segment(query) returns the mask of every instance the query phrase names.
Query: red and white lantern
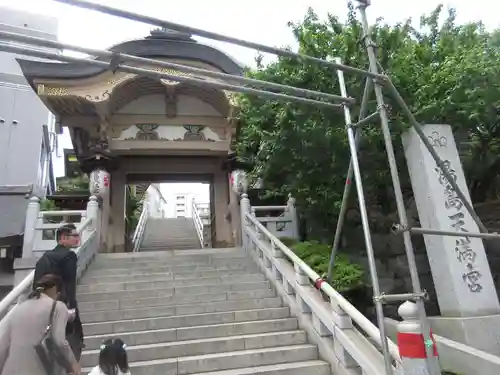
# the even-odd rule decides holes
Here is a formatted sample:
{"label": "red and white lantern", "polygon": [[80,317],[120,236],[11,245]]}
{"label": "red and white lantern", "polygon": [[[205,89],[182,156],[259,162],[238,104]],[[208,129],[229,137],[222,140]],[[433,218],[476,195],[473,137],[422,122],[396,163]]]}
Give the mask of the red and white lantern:
{"label": "red and white lantern", "polygon": [[231,187],[233,191],[239,194],[241,194],[247,191],[248,186],[247,182],[246,173],[242,170],[236,170],[231,173],[230,180]]}
{"label": "red and white lantern", "polygon": [[90,194],[100,197],[106,196],[109,194],[110,184],[110,176],[108,172],[102,169],[98,169],[93,171],[90,175],[90,182],[89,186],[90,190]]}

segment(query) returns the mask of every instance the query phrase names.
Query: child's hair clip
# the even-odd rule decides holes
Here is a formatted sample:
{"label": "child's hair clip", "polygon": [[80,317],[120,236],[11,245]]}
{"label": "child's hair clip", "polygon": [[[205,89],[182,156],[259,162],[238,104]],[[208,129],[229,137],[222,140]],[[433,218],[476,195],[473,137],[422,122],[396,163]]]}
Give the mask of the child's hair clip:
{"label": "child's hair clip", "polygon": [[100,347],[100,350],[104,350],[106,347],[105,343],[104,345],[103,343]]}
{"label": "child's hair clip", "polygon": [[128,346],[124,343],[122,346],[123,349],[126,349],[127,347]]}

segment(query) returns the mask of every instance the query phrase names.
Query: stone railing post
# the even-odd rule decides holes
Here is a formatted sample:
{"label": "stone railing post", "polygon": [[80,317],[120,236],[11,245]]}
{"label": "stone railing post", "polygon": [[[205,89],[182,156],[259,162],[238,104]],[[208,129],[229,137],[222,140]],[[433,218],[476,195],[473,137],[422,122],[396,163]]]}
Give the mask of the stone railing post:
{"label": "stone railing post", "polygon": [[92,232],[94,230],[98,230],[99,208],[98,199],[96,196],[92,195],[89,199],[88,204],[87,202],[86,217],[92,220],[91,224],[88,228],[88,232]]}
{"label": "stone railing post", "polygon": [[[284,258],[284,254],[282,250],[277,247],[274,241],[271,241],[271,256],[275,259],[282,259]],[[275,264],[273,264],[272,267],[272,272],[274,277],[277,281],[281,281],[283,280],[282,276],[280,272],[277,268]]]}
{"label": "stone railing post", "polygon": [[[352,318],[342,309],[333,298],[330,303],[333,318],[335,326],[339,328],[344,330],[353,328]],[[353,370],[359,367],[358,363],[356,361],[349,353],[343,345],[337,340],[333,340],[333,348],[335,355],[344,368]],[[315,318],[313,315],[313,324],[318,332],[325,332],[325,327],[322,327],[322,324],[318,323],[315,324]]]}
{"label": "stone railing post", "polygon": [[248,242],[248,238],[245,232],[244,228],[249,225],[250,225],[246,216],[246,214],[251,212],[251,208],[250,201],[248,197],[248,194],[246,192],[241,195],[240,205],[241,217],[241,235],[243,247],[247,251],[251,249]]}
{"label": "stone railing post", "polygon": [[25,225],[24,232],[23,241],[22,258],[29,258],[33,256],[34,243],[35,239],[35,228],[37,223],[40,210],[40,199],[37,196],[31,197],[28,206],[25,219]]}
{"label": "stone railing post", "polygon": [[299,233],[298,226],[299,228],[298,222],[298,218],[295,203],[296,202],[295,198],[293,198],[291,194],[289,194],[287,203],[287,207],[289,214],[291,218],[291,222],[293,237],[297,239],[299,238]]}
{"label": "stone railing post", "polygon": [[[432,367],[439,368],[438,359],[438,354],[434,340],[425,343],[420,322],[418,316],[418,310],[417,306],[414,302],[406,301],[398,309],[398,313],[403,320],[398,325],[397,341],[402,364],[402,374],[411,374],[416,373],[424,375],[429,374],[426,358],[426,347],[433,347],[433,356],[430,363]],[[432,337],[432,331],[430,336]]]}
{"label": "stone railing post", "polygon": [[[25,219],[25,226],[23,240],[23,247],[22,258],[18,258],[14,260],[14,287],[24,280],[34,268],[37,260],[33,255],[36,237],[36,227],[39,219],[40,209],[40,200],[37,196],[30,197]],[[19,299],[19,301],[25,300],[26,295],[23,294]]]}
{"label": "stone railing post", "polygon": [[[305,287],[310,285],[309,279],[308,277],[296,262],[294,266],[296,281],[297,285]],[[305,302],[298,292],[296,295],[296,301],[298,306],[301,313],[305,314],[309,314],[312,312],[310,306]]]}

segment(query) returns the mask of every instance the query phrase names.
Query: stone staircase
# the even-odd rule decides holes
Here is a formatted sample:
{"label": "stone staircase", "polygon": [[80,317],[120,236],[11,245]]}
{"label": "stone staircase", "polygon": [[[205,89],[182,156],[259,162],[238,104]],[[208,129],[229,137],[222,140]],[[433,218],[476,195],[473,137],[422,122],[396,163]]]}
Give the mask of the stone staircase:
{"label": "stone staircase", "polygon": [[149,218],[147,222],[143,239],[141,245],[141,251],[158,251],[173,250],[196,249],[200,249],[201,247],[192,218],[188,217],[184,218],[171,218],[165,219]]}
{"label": "stone staircase", "polygon": [[81,361],[85,374],[97,363],[100,344],[107,338],[120,337],[126,344],[132,374],[137,375],[244,375],[248,374],[285,375],[331,375],[330,364],[319,359],[317,346],[309,344],[306,333],[299,328],[297,319],[291,316],[289,309],[278,296],[252,259],[240,249],[206,249],[122,254],[98,254],[78,287],[78,297],[87,345]]}

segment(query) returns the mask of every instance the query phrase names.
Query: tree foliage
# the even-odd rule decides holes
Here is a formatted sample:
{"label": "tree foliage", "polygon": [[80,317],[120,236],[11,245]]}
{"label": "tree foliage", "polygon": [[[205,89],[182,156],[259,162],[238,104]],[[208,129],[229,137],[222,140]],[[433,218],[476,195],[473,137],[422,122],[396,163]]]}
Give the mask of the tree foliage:
{"label": "tree foliage", "polygon": [[86,174],[82,174],[74,177],[67,177],[59,178],[57,182],[57,193],[77,194],[80,193],[87,194],[89,191],[89,179]]}
{"label": "tree foliage", "polygon": [[[379,61],[420,123],[451,124],[462,152],[462,157],[473,200],[477,203],[497,195],[500,162],[499,149],[500,124],[498,118],[500,99],[500,38],[498,32],[491,34],[479,23],[456,25],[456,12],[452,9],[443,15],[442,6],[438,6],[430,15],[422,16],[417,28],[410,20],[394,25],[388,25],[380,18],[371,29]],[[337,218],[350,156],[345,129],[343,112],[288,102],[279,102],[256,97],[241,96],[241,129],[236,147],[239,158],[253,167],[252,175],[262,177],[270,194],[284,195],[292,192],[312,228],[320,227],[330,232]],[[351,5],[346,22],[333,15],[322,22],[311,9],[301,22],[289,24],[298,43],[301,53],[321,58],[341,57],[344,64],[362,68],[368,67],[367,55],[362,43],[362,28]],[[370,212],[387,214],[394,211],[392,187],[379,123],[363,127],[363,140],[360,153],[364,186]],[[257,58],[258,68],[247,72],[249,77],[340,95],[336,69],[281,57],[266,66]],[[401,147],[400,134],[407,126],[407,120],[388,91],[383,91],[390,110],[390,121],[402,183],[405,192],[411,191]],[[354,122],[358,111],[365,83],[359,76],[345,73],[348,95],[358,100],[351,110]],[[373,93],[368,102],[369,114],[377,110]]]}

